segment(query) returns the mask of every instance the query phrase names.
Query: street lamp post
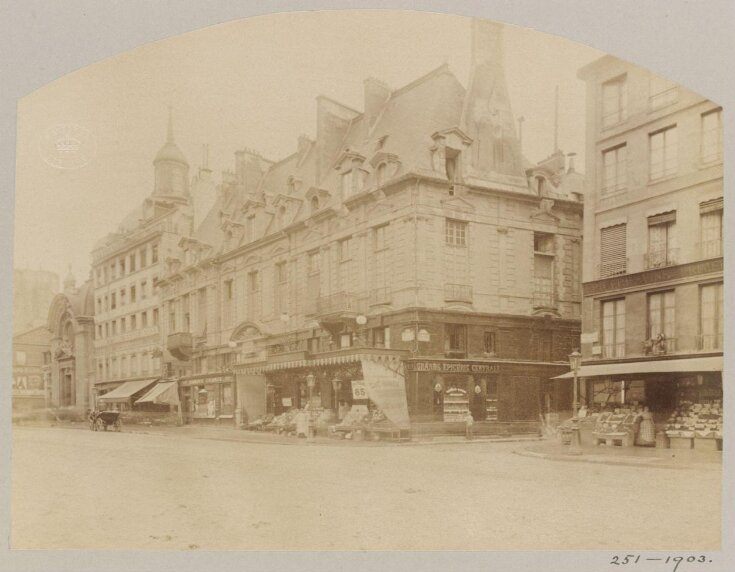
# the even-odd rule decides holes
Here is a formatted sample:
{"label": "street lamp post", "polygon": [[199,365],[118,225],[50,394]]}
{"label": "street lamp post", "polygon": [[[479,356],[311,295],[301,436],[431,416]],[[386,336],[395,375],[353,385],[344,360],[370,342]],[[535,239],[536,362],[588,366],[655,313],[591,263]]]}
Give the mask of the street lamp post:
{"label": "street lamp post", "polygon": [[576,350],[569,355],[570,368],[573,372],[573,407],[572,428],[570,444],[569,450],[569,454],[578,455],[582,453],[579,426],[579,419],[578,417],[579,409],[578,373],[581,363],[582,354]]}

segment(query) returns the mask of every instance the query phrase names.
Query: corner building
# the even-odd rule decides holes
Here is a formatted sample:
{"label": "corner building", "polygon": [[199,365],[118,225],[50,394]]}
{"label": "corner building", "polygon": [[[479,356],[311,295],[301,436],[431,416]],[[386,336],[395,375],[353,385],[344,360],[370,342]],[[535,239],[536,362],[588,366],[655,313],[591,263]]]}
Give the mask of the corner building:
{"label": "corner building", "polygon": [[645,405],[652,411],[658,431],[676,409],[690,403],[720,408],[722,396],[723,336],[723,203],[722,108],[707,99],[640,68],[608,55],[581,69],[578,76],[587,82],[587,183],[584,238],[585,251],[582,347],[582,392],[591,407]]}
{"label": "corner building", "polygon": [[269,161],[250,149],[235,153],[235,171],[224,173],[214,208],[189,237],[183,239],[161,278],[162,328],[170,352],[189,368],[178,380],[187,421],[254,419],[313,402],[341,417],[343,408],[360,401],[356,381],[365,380],[367,363],[378,363],[403,375],[411,425],[450,425],[469,409],[477,420],[516,430],[536,430],[540,412],[570,407],[569,390],[547,381],[566,370],[566,359],[579,340],[582,205],[583,179],[557,150],[539,165],[531,165],[522,155],[503,74],[500,25],[475,21],[472,30],[472,73],[466,89],[445,65],[395,91],[372,77],[365,81],[362,113],[323,96],[317,98],[317,138],[299,137],[296,152],[277,162]]}

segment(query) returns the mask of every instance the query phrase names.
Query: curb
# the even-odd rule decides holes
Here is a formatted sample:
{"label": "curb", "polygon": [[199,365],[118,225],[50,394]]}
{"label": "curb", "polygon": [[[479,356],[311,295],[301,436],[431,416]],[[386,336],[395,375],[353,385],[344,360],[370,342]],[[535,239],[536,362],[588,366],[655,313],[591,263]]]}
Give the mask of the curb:
{"label": "curb", "polygon": [[[665,458],[655,457],[642,458],[638,461],[634,461],[629,459],[620,460],[602,455],[585,455],[575,456],[550,453],[546,453],[524,449],[517,449],[512,453],[521,456],[556,461],[585,463],[623,466],[652,468],[675,469],[682,470],[698,468],[709,465],[716,465],[713,463],[693,463],[684,465],[668,463]],[[721,469],[721,464],[716,466]]]}

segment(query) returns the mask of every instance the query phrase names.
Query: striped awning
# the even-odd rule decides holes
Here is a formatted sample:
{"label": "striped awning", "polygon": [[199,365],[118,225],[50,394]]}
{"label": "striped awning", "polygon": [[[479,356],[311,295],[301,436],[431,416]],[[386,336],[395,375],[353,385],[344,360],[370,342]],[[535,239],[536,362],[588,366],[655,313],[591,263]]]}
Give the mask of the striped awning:
{"label": "striped awning", "polygon": [[401,361],[400,357],[375,354],[369,354],[365,355],[361,354],[351,353],[351,354],[327,356],[310,359],[306,359],[251,366],[245,366],[241,368],[237,368],[237,373],[252,374],[258,374],[271,371],[341,364],[359,362],[362,360],[370,360],[398,365]]}
{"label": "striped awning", "polygon": [[99,401],[110,402],[126,402],[135,394],[149,387],[158,381],[158,378],[150,378],[148,379],[137,380],[125,382],[108,393],[105,394],[98,397]]}
{"label": "striped awning", "polygon": [[[619,362],[615,363],[582,365],[578,372],[578,377],[584,378],[589,377],[654,373],[690,373],[721,372],[723,368],[723,356],[708,357],[662,360],[652,360],[632,362]],[[574,372],[568,372],[552,379],[568,379],[574,377]]]}
{"label": "striped awning", "polygon": [[178,384],[174,381],[170,381],[168,382],[159,382],[154,386],[142,397],[135,402],[137,404],[145,403],[166,404],[175,405],[179,403],[178,390]]}

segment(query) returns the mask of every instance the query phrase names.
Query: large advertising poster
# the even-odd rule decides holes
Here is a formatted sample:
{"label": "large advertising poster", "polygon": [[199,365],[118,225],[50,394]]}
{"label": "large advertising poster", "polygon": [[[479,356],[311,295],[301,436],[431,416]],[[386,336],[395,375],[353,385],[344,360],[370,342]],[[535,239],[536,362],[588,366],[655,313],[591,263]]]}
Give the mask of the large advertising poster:
{"label": "large advertising poster", "polygon": [[388,419],[399,426],[409,426],[409,420],[404,377],[380,364],[369,360],[362,360],[362,366],[364,381],[369,399],[373,401],[383,412]]}

